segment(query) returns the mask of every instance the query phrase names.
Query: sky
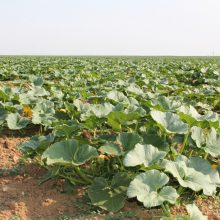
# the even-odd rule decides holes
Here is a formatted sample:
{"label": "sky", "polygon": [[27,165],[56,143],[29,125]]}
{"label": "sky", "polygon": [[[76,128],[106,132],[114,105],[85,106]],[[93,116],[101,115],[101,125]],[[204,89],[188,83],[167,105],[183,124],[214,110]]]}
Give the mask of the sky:
{"label": "sky", "polygon": [[220,55],[220,0],[0,0],[0,54],[3,55],[176,55],[181,56],[198,55],[202,56],[213,55]]}

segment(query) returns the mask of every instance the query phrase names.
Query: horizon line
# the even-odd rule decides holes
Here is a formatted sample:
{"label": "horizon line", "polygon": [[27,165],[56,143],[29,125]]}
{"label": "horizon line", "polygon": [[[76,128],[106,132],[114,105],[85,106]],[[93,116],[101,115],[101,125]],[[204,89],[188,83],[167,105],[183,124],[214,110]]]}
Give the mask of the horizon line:
{"label": "horizon line", "polygon": [[75,54],[0,54],[0,57],[5,56],[64,56],[81,57],[79,56],[86,57],[220,57],[220,55],[143,55],[131,54],[127,55],[123,54],[118,55],[114,54],[111,55],[107,54],[96,55],[86,54],[81,55],[77,54],[73,55]]}

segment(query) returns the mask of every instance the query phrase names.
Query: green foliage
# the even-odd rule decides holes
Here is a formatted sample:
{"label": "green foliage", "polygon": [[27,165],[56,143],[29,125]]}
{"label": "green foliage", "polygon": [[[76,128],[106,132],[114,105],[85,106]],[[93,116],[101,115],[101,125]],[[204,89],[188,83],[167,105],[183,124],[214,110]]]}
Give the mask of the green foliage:
{"label": "green foliage", "polygon": [[216,157],[220,156],[220,134],[217,134],[216,130],[213,128],[211,128],[211,132],[209,134],[208,132],[206,143],[205,151],[211,155],[211,156]]}
{"label": "green foliage", "polygon": [[178,181],[180,185],[184,187],[188,187],[195,191],[198,191],[203,190],[204,195],[213,195],[216,191],[216,187],[219,186],[220,182],[219,174],[216,170],[212,170],[210,165],[207,161],[202,159],[198,157],[188,159],[182,156],[180,156],[174,161],[164,160],[164,164],[165,170],[166,171],[172,174]]}
{"label": "green foliage", "polygon": [[[212,196],[220,189],[220,133],[219,94],[220,88],[219,79],[219,59],[181,58],[142,58],[70,57],[0,57],[0,131],[17,132],[37,131],[38,135],[33,136],[19,147],[26,156],[32,158],[36,157],[37,161],[47,169],[48,173],[42,181],[55,177],[65,179],[66,192],[71,191],[76,184],[87,186],[89,196],[93,205],[109,211],[117,211],[123,207],[126,197],[136,198],[146,207],[163,206],[175,203],[178,196],[176,189],[180,195],[184,192]],[[189,206],[189,212],[199,213],[194,206]]]}
{"label": "green foliage", "polygon": [[136,133],[120,133],[118,137],[118,142],[122,145],[124,150],[127,151],[128,151],[134,148],[134,147],[137,143],[141,143],[142,141],[142,137],[141,137]]}
{"label": "green foliage", "polygon": [[186,134],[188,130],[188,128],[187,124],[186,124],[180,120],[180,119],[176,114],[168,112],[161,112],[156,110],[152,110],[150,114],[151,114],[152,118],[159,124],[169,133],[175,133],[182,134]]}
{"label": "green foliage", "polygon": [[146,208],[149,208],[161,205],[163,202],[167,201],[174,204],[179,196],[174,188],[170,186],[164,186],[168,183],[169,179],[169,178],[166,174],[162,173],[157,170],[150,170],[140,174],[135,177],[133,181],[132,180],[130,184],[127,193],[128,198],[130,198],[137,197],[138,201],[142,202]]}
{"label": "green foliage", "polygon": [[12,130],[18,130],[26,127],[29,122],[30,121],[26,118],[22,117],[17,113],[10,113],[9,115],[8,113],[7,120],[6,118],[7,122],[8,128]]}
{"label": "green foliage", "polygon": [[104,154],[105,153],[110,155],[119,156],[123,153],[122,152],[121,148],[117,145],[111,142],[106,142],[106,143],[102,145],[99,149],[100,152]]}
{"label": "green foliage", "polygon": [[160,151],[152,145],[146,145],[136,144],[134,149],[128,152],[125,157],[124,160],[124,165],[128,167],[131,166],[143,165],[146,167],[150,167],[148,166],[155,165],[161,159],[163,159],[166,155],[168,153],[161,151]]}
{"label": "green foliage", "polygon": [[103,177],[99,177],[95,178],[90,187],[89,186],[88,194],[93,204],[102,208],[109,211],[115,212],[120,210],[124,205],[126,192],[130,181],[126,174],[121,174],[119,173],[115,175],[110,183],[104,178]]}
{"label": "green foliage", "polygon": [[57,164],[68,165],[74,165],[76,166],[84,164],[86,161],[98,155],[97,150],[93,147],[85,144],[81,145],[75,140],[66,140],[68,141],[63,141],[57,142],[45,150],[42,155],[42,160],[45,160],[47,165],[53,165]]}

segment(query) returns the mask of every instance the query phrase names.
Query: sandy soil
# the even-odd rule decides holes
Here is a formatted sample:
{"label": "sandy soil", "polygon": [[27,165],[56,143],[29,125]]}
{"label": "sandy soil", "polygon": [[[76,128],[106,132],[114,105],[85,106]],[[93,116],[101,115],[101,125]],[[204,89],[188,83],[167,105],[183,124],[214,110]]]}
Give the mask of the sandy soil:
{"label": "sandy soil", "polygon": [[13,138],[15,137],[10,137],[2,136],[4,137],[0,137],[0,168],[10,168],[14,166],[18,163],[19,158],[21,157],[21,153],[20,152],[16,147],[17,146],[28,139],[28,137],[19,137]]}
{"label": "sandy soil", "polygon": [[[76,207],[75,209],[74,203],[76,196],[72,194],[67,194],[63,193],[63,182],[60,180],[51,180],[43,184],[39,185],[39,178],[46,172],[41,168],[32,164],[26,164],[22,169],[21,174],[17,175],[11,175],[7,173],[3,173],[0,177],[0,219],[9,220],[11,217],[16,215],[22,218],[22,220],[48,219],[49,217],[58,216],[64,213],[72,213],[76,212]],[[7,137],[0,137],[0,169],[7,168],[12,168],[17,166],[20,158],[21,154],[16,147],[19,144],[23,141],[27,140],[29,138]],[[78,198],[80,195],[80,190],[76,194]]]}

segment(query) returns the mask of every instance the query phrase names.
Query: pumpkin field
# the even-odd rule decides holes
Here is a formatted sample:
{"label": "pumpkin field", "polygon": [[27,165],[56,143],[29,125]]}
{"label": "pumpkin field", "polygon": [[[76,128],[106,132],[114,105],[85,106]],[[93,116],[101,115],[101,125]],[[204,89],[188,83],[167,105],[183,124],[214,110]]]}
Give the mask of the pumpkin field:
{"label": "pumpkin field", "polygon": [[73,219],[138,219],[187,220],[220,219],[220,58],[216,57],[87,57],[50,56],[1,56],[0,61],[0,218],[5,220],[50,219],[68,220]]}

